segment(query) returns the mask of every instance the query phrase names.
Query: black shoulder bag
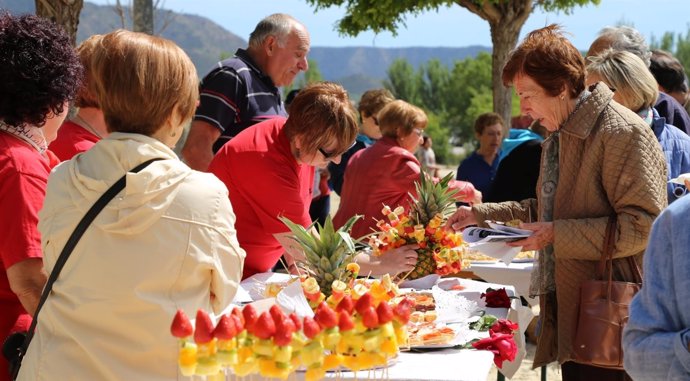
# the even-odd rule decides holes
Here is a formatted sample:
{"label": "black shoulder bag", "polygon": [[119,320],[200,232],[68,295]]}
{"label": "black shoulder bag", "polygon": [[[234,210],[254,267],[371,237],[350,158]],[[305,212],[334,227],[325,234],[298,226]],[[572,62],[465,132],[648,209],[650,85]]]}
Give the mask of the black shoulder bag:
{"label": "black shoulder bag", "polygon": [[[105,206],[119,193],[123,190],[126,184],[126,173],[102,195],[87,212],[81,220],[69,238],[60,254],[43,290],[39,303],[34,314],[31,326],[27,332],[16,332],[8,336],[3,344],[2,353],[9,363],[9,368],[11,380],[16,380],[21,364],[23,358],[33,337],[37,322],[39,313],[52,289],[54,283],[71,253],[88,227]],[[154,161],[163,160],[159,158],[146,161],[132,169],[127,173],[138,173]]]}

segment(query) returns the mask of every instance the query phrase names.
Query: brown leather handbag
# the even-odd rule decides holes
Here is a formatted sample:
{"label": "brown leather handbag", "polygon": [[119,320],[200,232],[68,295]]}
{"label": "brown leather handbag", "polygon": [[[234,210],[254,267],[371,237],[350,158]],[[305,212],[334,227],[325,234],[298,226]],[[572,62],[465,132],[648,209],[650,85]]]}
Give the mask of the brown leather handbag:
{"label": "brown leather handbag", "polygon": [[[604,251],[597,269],[597,279],[582,282],[580,294],[579,315],[573,343],[573,361],[583,364],[610,369],[623,369],[622,333],[629,316],[629,306],[634,296],[641,288],[642,278],[640,270],[633,257],[628,257],[627,261],[635,278],[632,282],[612,281],[613,267],[613,253],[615,245],[616,217],[610,217],[606,230]],[[608,270],[607,274],[603,273]]]}

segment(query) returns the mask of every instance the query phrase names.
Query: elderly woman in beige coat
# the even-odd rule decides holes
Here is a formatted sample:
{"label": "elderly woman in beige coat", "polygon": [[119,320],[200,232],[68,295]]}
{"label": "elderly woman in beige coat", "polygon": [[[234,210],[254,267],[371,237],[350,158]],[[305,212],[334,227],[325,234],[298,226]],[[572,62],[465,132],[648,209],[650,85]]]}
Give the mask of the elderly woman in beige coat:
{"label": "elderly woman in beige coat", "polygon": [[503,72],[503,80],[506,85],[513,85],[521,101],[522,112],[537,120],[553,134],[543,143],[542,163],[536,198],[515,202],[491,203],[459,208],[447,224],[455,229],[489,220],[505,221],[519,219],[526,222],[520,227],[534,231],[531,237],[513,243],[527,250],[540,250],[538,262],[532,275],[531,294],[540,296],[540,312],[541,326],[534,363],[535,367],[558,360],[562,365],[563,380],[610,380],[627,379],[624,372],[578,364],[572,361],[572,341],[577,317],[580,283],[595,277],[595,269],[604,249],[604,236],[609,217],[615,214],[617,222],[614,258],[615,277],[620,280],[632,280],[625,257],[633,256],[640,264],[652,223],[666,204],[666,166],[663,154],[651,129],[634,113],[612,100],[613,94],[602,82],[585,90],[585,62],[579,51],[561,34],[557,26],[553,25],[531,32],[511,54]]}
{"label": "elderly woman in beige coat", "polygon": [[[245,252],[239,247],[234,226],[235,219],[225,186],[213,175],[194,171],[180,161],[172,149],[192,116],[198,100],[198,79],[194,66],[186,54],[171,41],[149,35],[120,30],[104,35],[92,59],[96,88],[110,135],[55,169],[49,178],[46,199],[39,221],[46,271],[51,271],[70,234],[90,206],[118,179],[127,172],[126,188],[106,206],[89,227],[66,262],[38,316],[38,326],[19,373],[19,380],[183,380],[177,365],[178,343],[168,330],[177,308],[193,316],[198,308],[219,312],[232,302],[241,276]],[[159,159],[138,173],[127,173],[132,168],[151,159]]]}

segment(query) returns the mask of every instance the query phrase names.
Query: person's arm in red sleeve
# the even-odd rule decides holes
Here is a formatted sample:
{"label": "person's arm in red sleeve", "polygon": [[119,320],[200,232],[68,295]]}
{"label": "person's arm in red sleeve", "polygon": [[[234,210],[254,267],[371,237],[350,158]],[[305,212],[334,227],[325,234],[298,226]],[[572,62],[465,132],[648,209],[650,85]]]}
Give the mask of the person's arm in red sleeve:
{"label": "person's arm in red sleeve", "polygon": [[477,204],[482,202],[482,196],[481,192],[475,189],[472,183],[463,181],[455,180],[451,180],[449,184],[452,189],[458,189],[458,193],[456,193],[456,200],[460,202],[464,202],[472,204]]}

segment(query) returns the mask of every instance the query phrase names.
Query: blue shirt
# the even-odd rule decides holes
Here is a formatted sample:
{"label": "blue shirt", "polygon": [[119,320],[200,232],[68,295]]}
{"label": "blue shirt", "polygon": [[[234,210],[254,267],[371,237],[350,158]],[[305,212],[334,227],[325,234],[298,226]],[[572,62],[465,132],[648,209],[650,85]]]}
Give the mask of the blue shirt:
{"label": "blue shirt", "polygon": [[456,178],[458,180],[467,181],[473,184],[475,188],[484,194],[488,193],[492,182],[496,174],[500,160],[501,155],[500,151],[491,165],[487,164],[483,157],[479,155],[475,150],[470,156],[463,160],[458,168]]}
{"label": "blue shirt", "polygon": [[[652,109],[653,113],[653,117],[652,128],[656,137],[660,144],[666,160],[668,168],[667,180],[673,179],[684,173],[690,173],[690,137],[676,127],[665,123],[665,119],[659,115],[656,109]],[[685,187],[679,184],[667,183],[667,195],[669,204],[686,193]]]}
{"label": "blue shirt", "polygon": [[643,286],[631,303],[629,320],[623,334],[623,344],[625,369],[634,380],[690,380],[690,352],[688,352],[688,341],[690,334],[690,197],[682,197],[662,212],[653,225],[647,249],[644,256],[644,271]]}

